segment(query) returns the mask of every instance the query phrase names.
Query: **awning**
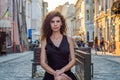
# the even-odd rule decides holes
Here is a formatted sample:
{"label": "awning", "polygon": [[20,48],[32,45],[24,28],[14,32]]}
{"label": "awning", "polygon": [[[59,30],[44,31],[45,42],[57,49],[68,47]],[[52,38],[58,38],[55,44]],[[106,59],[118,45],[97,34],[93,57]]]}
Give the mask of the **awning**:
{"label": "awning", "polygon": [[72,36],[73,39],[79,38],[83,38],[80,36]]}
{"label": "awning", "polygon": [[8,28],[13,27],[11,25],[11,21],[9,20],[0,20],[0,28]]}
{"label": "awning", "polygon": [[33,35],[39,36],[40,34],[40,32],[36,31],[37,32],[33,32]]}

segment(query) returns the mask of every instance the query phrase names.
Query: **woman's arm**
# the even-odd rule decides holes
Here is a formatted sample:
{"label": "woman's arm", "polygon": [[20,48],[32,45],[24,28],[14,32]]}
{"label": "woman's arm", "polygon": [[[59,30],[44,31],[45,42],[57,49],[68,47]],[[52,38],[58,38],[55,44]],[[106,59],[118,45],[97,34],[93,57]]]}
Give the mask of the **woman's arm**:
{"label": "woman's arm", "polygon": [[73,44],[74,46],[72,38],[68,37],[67,38],[69,43],[70,53],[70,62],[65,66],[61,69],[61,70],[65,72],[66,71],[70,70],[71,68],[72,67],[73,67],[76,61],[75,58],[74,48]]}
{"label": "woman's arm", "polygon": [[46,57],[46,53],[45,49],[46,43],[46,39],[45,39],[41,41],[41,51],[40,62],[42,67],[49,73],[53,75],[55,74],[55,70],[54,70],[49,66],[47,65],[46,60],[47,60]]}

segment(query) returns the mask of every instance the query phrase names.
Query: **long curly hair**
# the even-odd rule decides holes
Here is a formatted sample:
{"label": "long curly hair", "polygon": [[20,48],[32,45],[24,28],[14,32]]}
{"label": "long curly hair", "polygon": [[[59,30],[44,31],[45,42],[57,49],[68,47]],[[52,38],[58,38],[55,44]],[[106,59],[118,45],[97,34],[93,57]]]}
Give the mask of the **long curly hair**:
{"label": "long curly hair", "polygon": [[62,24],[61,28],[60,29],[60,33],[62,34],[66,34],[66,29],[67,31],[66,27],[66,23],[65,19],[62,14],[58,11],[52,11],[48,13],[45,17],[43,21],[43,23],[41,29],[41,40],[45,39],[43,38],[48,38],[52,35],[52,31],[51,27],[50,22],[53,18],[57,16],[58,17],[60,17]]}

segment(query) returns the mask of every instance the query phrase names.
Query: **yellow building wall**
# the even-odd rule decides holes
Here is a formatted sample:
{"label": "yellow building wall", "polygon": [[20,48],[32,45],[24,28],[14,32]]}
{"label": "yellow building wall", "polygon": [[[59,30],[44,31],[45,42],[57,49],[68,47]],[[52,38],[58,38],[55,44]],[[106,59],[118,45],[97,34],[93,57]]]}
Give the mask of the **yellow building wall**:
{"label": "yellow building wall", "polygon": [[116,55],[120,55],[120,42],[117,41],[116,44],[116,51],[115,49]]}

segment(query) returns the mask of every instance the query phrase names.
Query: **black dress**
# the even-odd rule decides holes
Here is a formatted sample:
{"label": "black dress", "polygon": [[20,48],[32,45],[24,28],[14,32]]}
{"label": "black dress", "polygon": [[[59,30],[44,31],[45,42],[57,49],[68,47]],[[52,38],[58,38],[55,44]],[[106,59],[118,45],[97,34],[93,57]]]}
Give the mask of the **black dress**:
{"label": "black dress", "polygon": [[[60,44],[59,47],[56,47],[50,39],[50,38],[47,39],[47,43],[45,49],[46,49],[46,53],[47,59],[48,62],[47,62],[49,66],[55,70],[60,69],[69,63],[69,57],[70,53],[69,44],[67,38],[68,37],[64,35]],[[54,80],[54,76],[46,72],[45,71],[45,75],[43,79],[44,80]],[[67,74],[70,78],[71,76],[72,80],[77,80],[73,73],[72,74],[71,70],[69,70],[64,73]]]}

